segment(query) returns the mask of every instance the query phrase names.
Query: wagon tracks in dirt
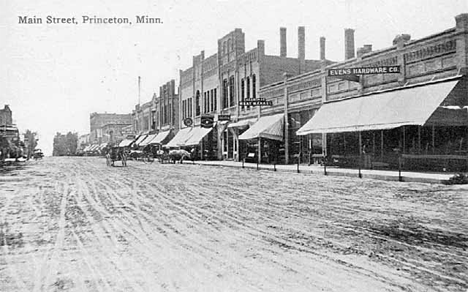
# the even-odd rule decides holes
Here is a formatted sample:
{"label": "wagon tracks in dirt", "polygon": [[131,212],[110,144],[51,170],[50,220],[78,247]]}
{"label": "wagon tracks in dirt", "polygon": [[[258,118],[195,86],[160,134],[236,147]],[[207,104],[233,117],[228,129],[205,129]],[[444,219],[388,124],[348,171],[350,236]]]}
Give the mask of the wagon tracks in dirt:
{"label": "wagon tracks in dirt", "polygon": [[[305,175],[207,167],[188,164],[145,164],[130,161],[127,168],[107,168],[102,158],[67,158],[46,159],[28,169],[29,180],[21,180],[22,190],[13,186],[8,198],[0,194],[0,232],[9,234],[0,236],[0,280],[14,291],[156,291],[203,291],[213,289],[259,291],[362,290],[369,287],[373,290],[398,291],[459,291],[468,288],[463,272],[468,268],[463,260],[468,258],[463,236],[459,233],[467,219],[458,203],[460,192],[452,191],[445,198],[443,188],[389,183],[387,187],[370,180],[355,181],[341,178],[309,177]],[[9,236],[22,232],[22,238]]]}

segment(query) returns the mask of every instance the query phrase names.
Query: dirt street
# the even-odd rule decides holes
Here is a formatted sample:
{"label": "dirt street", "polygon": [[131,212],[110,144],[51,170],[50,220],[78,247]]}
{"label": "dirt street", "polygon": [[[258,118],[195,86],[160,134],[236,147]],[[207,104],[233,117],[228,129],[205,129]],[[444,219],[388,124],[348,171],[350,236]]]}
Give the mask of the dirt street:
{"label": "dirt street", "polygon": [[269,291],[468,291],[468,187],[389,182],[353,178],[203,166],[188,164],[146,164],[129,160],[128,167],[107,167],[104,159],[95,157],[48,157],[40,161],[30,161],[24,167],[0,171],[0,291]]}

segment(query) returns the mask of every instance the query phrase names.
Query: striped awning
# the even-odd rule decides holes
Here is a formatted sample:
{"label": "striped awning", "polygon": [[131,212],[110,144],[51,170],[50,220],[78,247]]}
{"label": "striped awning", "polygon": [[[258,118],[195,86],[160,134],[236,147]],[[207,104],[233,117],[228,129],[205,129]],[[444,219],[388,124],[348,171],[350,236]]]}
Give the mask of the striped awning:
{"label": "striped awning", "polygon": [[164,146],[169,147],[178,147],[183,146],[186,141],[190,136],[190,133],[192,129],[191,127],[187,127],[180,130],[179,131],[172,139],[172,140]]}
{"label": "striped awning", "polygon": [[150,143],[151,144],[162,144],[164,141],[169,135],[171,131],[169,129],[168,131],[164,131],[159,133]]}
{"label": "striped awning", "polygon": [[155,137],[156,139],[157,134],[151,134],[147,136],[138,146],[145,146],[150,144],[152,140],[154,140]]}
{"label": "striped awning", "polygon": [[227,127],[230,128],[240,128],[247,127],[253,125],[256,121],[258,119],[247,119],[245,120],[241,120],[234,123],[230,123]]}
{"label": "striped awning", "polygon": [[192,131],[191,131],[188,139],[184,142],[183,146],[191,146],[198,145],[207,134],[212,131],[213,128],[195,127],[194,127]]}

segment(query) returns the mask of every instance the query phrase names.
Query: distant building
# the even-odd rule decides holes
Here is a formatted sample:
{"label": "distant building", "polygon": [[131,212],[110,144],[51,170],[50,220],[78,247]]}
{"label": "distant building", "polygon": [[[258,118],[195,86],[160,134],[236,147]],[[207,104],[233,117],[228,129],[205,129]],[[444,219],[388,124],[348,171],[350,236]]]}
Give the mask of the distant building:
{"label": "distant building", "polygon": [[[124,127],[132,124],[132,114],[100,113],[91,113],[90,116],[90,135],[89,140],[91,144],[98,144],[106,142],[110,142],[110,136],[115,137],[115,135],[121,136],[120,130]],[[102,128],[107,125],[110,125],[104,128]]]}
{"label": "distant building", "polygon": [[12,112],[8,105],[4,105],[4,109],[1,109],[0,112],[0,126],[11,126],[13,123],[12,116]]}

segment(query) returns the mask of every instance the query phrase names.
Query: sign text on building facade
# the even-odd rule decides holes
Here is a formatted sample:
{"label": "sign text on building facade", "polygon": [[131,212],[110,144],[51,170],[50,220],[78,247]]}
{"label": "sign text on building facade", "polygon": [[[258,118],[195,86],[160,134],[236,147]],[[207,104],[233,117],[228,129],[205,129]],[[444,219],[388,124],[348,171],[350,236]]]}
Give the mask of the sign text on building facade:
{"label": "sign text on building facade", "polygon": [[396,73],[400,73],[400,66],[380,66],[378,67],[365,67],[349,68],[333,69],[329,69],[328,72],[328,76],[334,76],[355,75],[380,74]]}
{"label": "sign text on building facade", "polygon": [[272,101],[268,101],[264,98],[247,98],[239,102],[239,106],[260,106],[265,105],[270,106],[274,105]]}

